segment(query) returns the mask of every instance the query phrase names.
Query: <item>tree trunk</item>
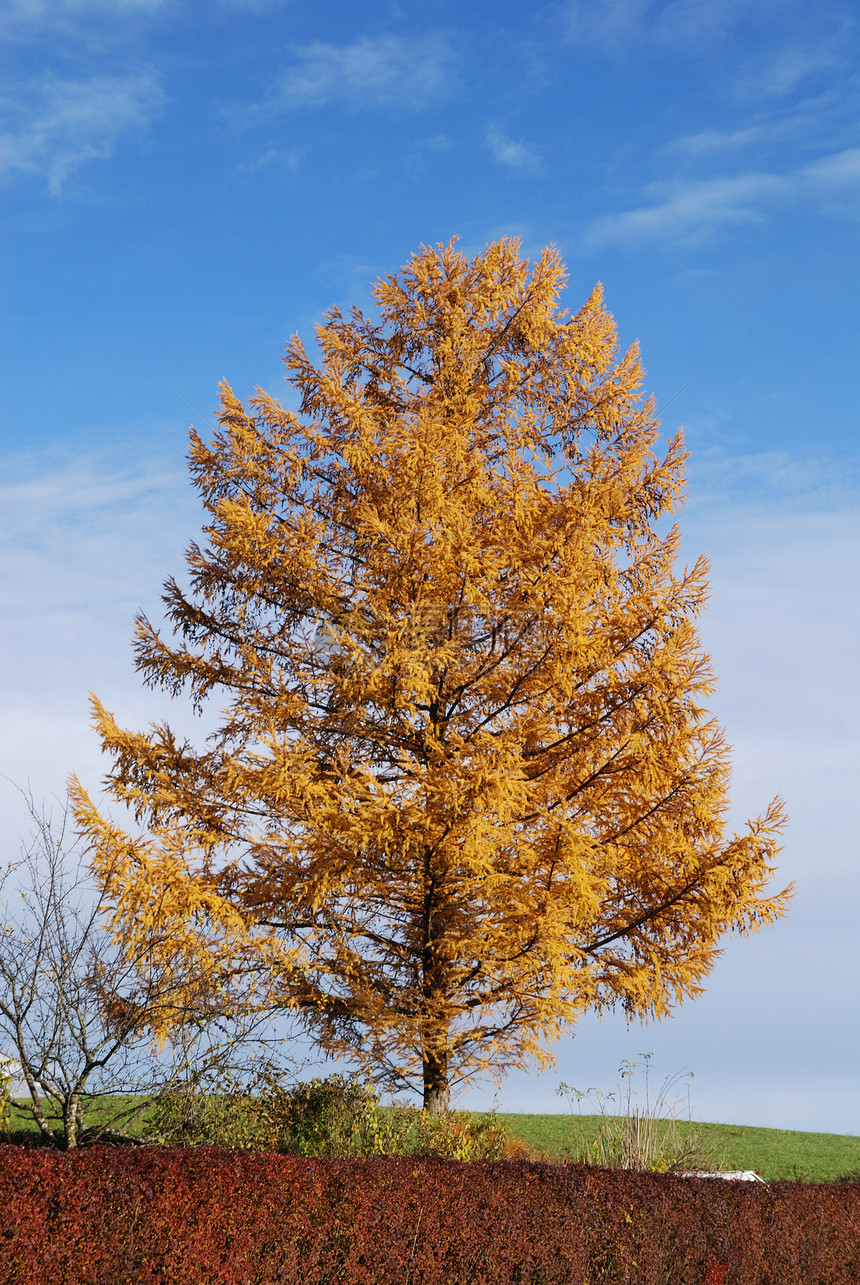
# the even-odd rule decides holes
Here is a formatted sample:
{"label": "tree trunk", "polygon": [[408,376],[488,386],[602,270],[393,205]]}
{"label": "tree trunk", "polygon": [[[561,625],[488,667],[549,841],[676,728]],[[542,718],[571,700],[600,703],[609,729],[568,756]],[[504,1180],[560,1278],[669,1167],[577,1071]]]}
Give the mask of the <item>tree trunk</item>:
{"label": "tree trunk", "polygon": [[63,1101],[64,1143],[64,1150],[69,1151],[77,1148],[78,1140],[79,1114],[78,1110],[79,1102],[79,1095],[76,1091]]}
{"label": "tree trunk", "polygon": [[424,1089],[423,1102],[424,1110],[433,1115],[445,1114],[449,1109],[449,1101],[450,1093],[448,1079],[447,1052],[425,1050],[423,1061],[423,1079]]}

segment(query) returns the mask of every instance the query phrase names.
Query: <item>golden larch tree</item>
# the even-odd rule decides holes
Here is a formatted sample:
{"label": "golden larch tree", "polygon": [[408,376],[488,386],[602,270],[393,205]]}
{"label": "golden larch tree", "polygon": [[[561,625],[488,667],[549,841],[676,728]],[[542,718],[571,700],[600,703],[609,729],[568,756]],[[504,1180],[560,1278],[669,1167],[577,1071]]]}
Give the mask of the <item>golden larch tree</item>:
{"label": "golden larch tree", "polygon": [[586,1010],[622,1005],[628,1016],[658,1016],[700,990],[726,932],[753,930],[784,914],[787,892],[767,896],[784,812],[777,800],[739,836],[724,833],[730,756],[721,730],[702,705],[715,683],[694,624],[707,596],[707,562],[678,569],[679,531],[667,521],[683,495],[685,454],[677,437],[657,456],[654,404],[643,400],[637,349],[622,354],[599,287],[573,316],[558,307],[566,271],[553,248],[531,265],[507,238],[469,260],[452,244],[425,249],[375,287],[378,319],[331,310],[318,330],[318,366],[295,337],[286,350],[287,379],[301,400],[296,414],[260,390],[245,407],[224,384],[219,429],[210,444],[191,432],[191,473],[208,515],[204,544],[189,547],[187,583],[164,586],[171,638],[138,619],[135,663],[148,684],[221,706],[216,729],[198,750],[162,725],[128,732],[95,700],[95,722],[112,764],[108,792],[136,815],[134,834],[104,818],[76,784],[77,814],[127,939],[178,942],[200,970],[231,965],[254,973],[264,1001],[297,1013],[323,1049],[394,1085],[421,1087],[428,1110],[445,1109],[451,1087],[474,1075],[551,1059],[551,1045]]}

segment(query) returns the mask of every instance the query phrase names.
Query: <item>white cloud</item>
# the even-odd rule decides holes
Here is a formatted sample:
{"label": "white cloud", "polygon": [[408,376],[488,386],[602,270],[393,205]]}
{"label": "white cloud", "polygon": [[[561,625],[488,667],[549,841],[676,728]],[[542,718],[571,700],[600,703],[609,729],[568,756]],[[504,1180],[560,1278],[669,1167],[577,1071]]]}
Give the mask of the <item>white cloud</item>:
{"label": "white cloud", "polygon": [[748,16],[751,9],[767,9],[772,7],[771,0],[693,0],[571,0],[562,11],[567,34],[575,42],[598,46],[607,51],[623,50],[643,42],[672,45],[700,45],[727,31],[742,16]]}
{"label": "white cloud", "polygon": [[835,45],[828,44],[832,31],[841,31],[853,21],[852,5],[845,0],[821,0],[809,27],[810,40],[802,42],[796,38],[811,10],[800,0],[566,0],[557,11],[567,35],[575,43],[597,46],[607,52],[620,51],[645,44],[694,48],[712,46],[714,40],[728,35],[742,25],[747,31],[772,27],[783,37],[788,32],[796,41],[774,56],[769,68],[761,69],[775,92],[788,92],[810,73],[831,65]]}
{"label": "white cloud", "polygon": [[623,46],[642,34],[653,6],[652,0],[573,0],[564,8],[564,19],[568,35],[574,42],[600,45],[607,48]]}
{"label": "white cloud", "polygon": [[[158,710],[165,712],[167,700],[144,692],[133,668],[130,640],[135,615],[141,607],[161,619],[161,584],[170,573],[182,576],[184,546],[200,529],[199,511],[178,452],[172,469],[159,459],[141,459],[133,464],[107,458],[4,460],[4,482],[0,488],[0,714],[5,736],[0,741],[0,795],[10,805],[18,803],[3,776],[22,786],[29,780],[37,798],[62,792],[66,774],[74,767],[95,787],[105,771],[89,721],[88,694],[92,688],[132,726],[143,724]],[[0,858],[13,855],[19,837],[6,826]]]}
{"label": "white cloud", "polygon": [[800,458],[786,451],[766,451],[732,456],[716,446],[699,450],[691,464],[691,490],[696,493],[698,510],[708,507],[710,511],[729,502],[737,504],[743,493],[748,513],[760,515],[775,506],[787,505],[808,512],[815,510],[849,512],[856,508],[860,490],[860,471],[844,459],[834,460]]}
{"label": "white cloud", "polygon": [[814,7],[797,0],[568,0],[557,10],[563,30],[572,44],[597,50],[610,57],[653,56],[653,51],[672,50],[707,57],[720,45],[726,46],[723,63],[726,74],[734,83],[734,93],[742,99],[782,98],[795,92],[814,76],[829,76],[847,64],[846,49],[849,36],[856,27],[856,7],[847,0],[822,0]]}
{"label": "white cloud", "polygon": [[486,141],[489,148],[496,161],[513,169],[526,170],[533,170],[539,167],[539,158],[526,144],[506,138],[496,127],[491,127],[487,134]]}
{"label": "white cloud", "polygon": [[779,108],[772,112],[760,112],[740,128],[724,130],[708,129],[678,138],[665,145],[663,150],[669,153],[678,153],[692,158],[715,157],[748,148],[770,149],[787,144],[796,155],[801,154],[800,150],[834,144],[839,137],[853,140],[855,132],[854,94],[832,91],[803,101],[787,112]]}
{"label": "white cloud", "polygon": [[177,504],[177,492],[187,491],[186,477],[154,461],[142,461],[134,468],[96,457],[72,462],[44,463],[10,460],[6,472],[10,480],[0,486],[0,584],[0,607],[9,612],[11,605],[33,619],[47,611],[82,612],[84,618],[117,600],[135,596],[135,567],[149,561],[147,540],[151,540],[153,549],[159,542],[146,533],[150,525],[162,532],[169,513]]}
{"label": "white cloud", "polygon": [[314,108],[342,104],[356,110],[394,107],[405,110],[417,110],[429,106],[443,95],[448,86],[453,54],[445,40],[436,34],[409,39],[392,35],[362,37],[350,44],[337,45],[318,41],[302,46],[291,45],[292,63],[281,79],[277,95],[279,104],[289,109]]}
{"label": "white cloud", "polygon": [[74,27],[89,18],[97,19],[101,23],[111,20],[121,21],[139,14],[143,15],[157,11],[165,0],[6,0],[2,17],[2,25],[8,35],[26,40],[35,38],[47,29],[60,29]]}
{"label": "white cloud", "polygon": [[828,38],[809,45],[789,46],[778,50],[766,61],[757,60],[757,65],[743,76],[738,86],[739,91],[750,97],[781,97],[792,93],[806,80],[822,72],[832,72],[845,61],[837,45]]}
{"label": "white cloud", "polygon": [[284,7],[290,0],[218,0],[221,7],[228,11],[236,10],[254,13],[261,13],[274,8]]}
{"label": "white cloud", "polygon": [[0,173],[40,173],[47,176],[51,192],[57,195],[69,174],[90,160],[107,158],[112,155],[120,136],[148,124],[163,107],[166,97],[153,75],[144,72],[122,76],[98,76],[82,81],[48,77],[24,91],[10,107],[16,123],[0,136]]}
{"label": "white cloud", "polygon": [[[804,510],[789,503],[742,511],[707,506],[690,514],[687,531],[705,538],[712,558],[714,593],[703,627],[718,670],[732,676],[722,682],[717,704],[733,733],[745,762],[743,774],[750,781],[761,771],[756,762],[758,748],[768,746],[761,762],[779,763],[784,782],[778,788],[795,793],[811,811],[819,807],[803,776],[812,767],[801,750],[805,743],[819,757],[823,771],[818,790],[835,804],[846,835],[849,817],[837,801],[849,799],[857,751],[860,704],[851,676],[856,660],[856,639],[860,621],[860,579],[854,554],[860,534],[855,492],[845,510]],[[847,868],[850,853],[842,845],[818,856],[817,871]],[[801,825],[802,815],[795,809],[795,825]]]}
{"label": "white cloud", "polygon": [[819,159],[804,167],[800,172],[800,178],[814,190],[821,191],[828,189],[840,189],[860,183],[860,148],[850,148]]}
{"label": "white cloud", "polygon": [[305,150],[297,148],[289,149],[269,148],[253,161],[239,167],[246,173],[254,173],[261,169],[273,167],[295,172],[305,154]]}
{"label": "white cloud", "polygon": [[452,139],[444,133],[440,133],[420,139],[412,146],[405,159],[405,170],[415,180],[422,180],[429,169],[439,157],[451,151],[454,145]]}
{"label": "white cloud", "polygon": [[666,151],[676,151],[693,157],[738,149],[760,140],[767,132],[762,124],[733,131],[723,131],[707,130],[675,140],[667,147]]}
{"label": "white cloud", "polygon": [[860,183],[860,148],[851,148],[822,157],[788,174],[762,172],[700,180],[653,183],[646,188],[646,193],[656,198],[652,203],[597,219],[586,232],[586,242],[591,246],[610,243],[629,245],[668,238],[696,239],[726,225],[762,221],[768,206],[806,200],[819,202],[854,193]]}
{"label": "white cloud", "polygon": [[621,213],[608,215],[596,221],[587,232],[586,239],[590,245],[612,243],[633,244],[670,237],[691,238],[728,223],[751,222],[761,220],[760,205],[782,194],[788,181],[776,175],[753,173],[739,176],[684,182],[650,184],[647,190],[650,194],[663,196],[662,200]]}
{"label": "white cloud", "polygon": [[6,0],[6,17],[22,21],[36,21],[45,18],[55,18],[61,15],[94,13],[114,15],[139,11],[153,10],[161,6],[164,0]]}

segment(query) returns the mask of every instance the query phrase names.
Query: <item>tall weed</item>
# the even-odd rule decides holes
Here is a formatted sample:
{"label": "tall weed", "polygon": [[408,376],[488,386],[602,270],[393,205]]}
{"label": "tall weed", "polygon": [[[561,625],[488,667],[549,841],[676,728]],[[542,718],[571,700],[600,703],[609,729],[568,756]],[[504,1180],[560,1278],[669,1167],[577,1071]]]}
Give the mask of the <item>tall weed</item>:
{"label": "tall weed", "polygon": [[[555,1091],[570,1102],[576,1140],[569,1149],[571,1159],[610,1168],[661,1173],[708,1171],[720,1168],[722,1159],[714,1145],[693,1125],[688,1082],[685,1092],[678,1092],[681,1082],[694,1079],[693,1072],[678,1073],[665,1079],[655,1099],[651,1099],[649,1078],[651,1053],[642,1054],[644,1062],[644,1103],[635,1102],[634,1078],[637,1064],[628,1059],[622,1061],[619,1071],[623,1083],[616,1093],[607,1094],[593,1088],[583,1091],[562,1082]],[[583,1120],[583,1102],[595,1107],[600,1118],[596,1137],[590,1137]],[[678,1121],[678,1108],[686,1102],[686,1120]],[[616,1101],[621,1111],[617,1114],[609,1109]]]}

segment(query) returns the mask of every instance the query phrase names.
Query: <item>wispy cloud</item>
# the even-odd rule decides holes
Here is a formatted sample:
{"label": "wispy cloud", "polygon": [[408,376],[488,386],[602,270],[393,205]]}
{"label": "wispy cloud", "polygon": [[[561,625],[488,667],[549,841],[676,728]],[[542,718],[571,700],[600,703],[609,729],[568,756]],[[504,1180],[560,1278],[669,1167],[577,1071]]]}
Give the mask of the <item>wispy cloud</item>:
{"label": "wispy cloud", "polygon": [[812,190],[821,191],[828,189],[843,189],[860,183],[860,148],[850,148],[821,158],[803,168],[799,174],[801,181],[807,184]]}
{"label": "wispy cloud", "polygon": [[823,72],[832,72],[844,63],[844,56],[833,37],[826,37],[811,44],[787,46],[774,51],[767,61],[756,60],[756,66],[745,73],[737,85],[738,91],[745,96],[754,98],[781,97],[791,94],[806,80]]}
{"label": "wispy cloud", "polygon": [[5,7],[7,19],[34,20],[66,14],[105,13],[113,14],[154,9],[160,7],[164,0],[7,0]]}
{"label": "wispy cloud", "polygon": [[821,513],[857,513],[860,496],[860,468],[844,458],[803,457],[784,450],[734,454],[719,446],[700,448],[694,455],[690,470],[692,506],[701,513],[727,505],[737,507],[745,504],[750,518],[767,511],[798,514]]}
{"label": "wispy cloud", "polygon": [[652,5],[651,0],[571,0],[562,10],[567,36],[577,43],[595,44],[608,48],[624,45],[641,33]]}
{"label": "wispy cloud", "polygon": [[49,77],[23,91],[8,105],[13,127],[0,135],[0,173],[40,173],[46,175],[52,194],[58,195],[66,178],[86,162],[111,156],[121,136],[148,124],[163,107],[166,97],[154,76],[145,72],[123,76],[99,76],[84,80],[66,80]]}
{"label": "wispy cloud", "polygon": [[6,0],[2,17],[2,26],[7,35],[27,40],[48,29],[65,28],[92,17],[103,23],[107,20],[121,21],[136,15],[144,15],[160,8],[165,0]]}
{"label": "wispy cloud", "polygon": [[[29,672],[36,673],[47,653],[56,652],[54,662],[43,667],[45,686],[53,687],[62,668],[63,639],[90,636],[105,615],[116,612],[126,633],[138,602],[155,597],[166,572],[157,555],[182,547],[180,531],[188,526],[193,502],[184,474],[157,459],[139,458],[129,465],[104,455],[58,458],[47,453],[41,458],[6,457],[0,497],[0,612],[4,618],[3,645],[6,658],[23,631],[32,654],[18,657]],[[79,694],[82,698],[98,676],[94,671]],[[10,685],[4,681],[0,686],[9,697]]]}
{"label": "wispy cloud", "polygon": [[768,134],[764,125],[755,125],[741,129],[729,131],[705,130],[693,135],[685,136],[673,141],[665,150],[679,152],[692,157],[737,150],[759,141]]}
{"label": "wispy cloud", "polygon": [[860,192],[860,148],[851,148],[825,156],[788,174],[757,172],[709,179],[650,184],[645,191],[655,200],[630,210],[605,216],[593,223],[585,234],[589,245],[617,243],[630,245],[668,238],[697,239],[725,225],[762,221],[768,207],[795,201],[831,202]]}
{"label": "wispy cloud", "polygon": [[[647,49],[674,49],[708,55],[719,42],[734,42],[725,67],[735,79],[738,92],[746,98],[788,95],[809,78],[843,65],[845,36],[857,23],[851,0],[820,0],[814,8],[800,0],[568,0],[557,9],[564,33],[572,44],[592,48],[610,56],[626,56]],[[764,48],[758,39],[766,30],[771,34]]]}
{"label": "wispy cloud", "polygon": [[491,127],[488,132],[486,138],[487,145],[496,161],[511,168],[525,171],[538,169],[539,165],[539,159],[536,153],[524,143],[507,138],[497,127]]}
{"label": "wispy cloud", "polygon": [[761,220],[760,206],[763,201],[774,199],[784,191],[786,180],[771,174],[753,173],[733,177],[684,182],[650,184],[646,191],[655,196],[662,195],[663,199],[631,210],[606,216],[596,221],[588,231],[587,240],[592,245],[613,242],[631,244],[669,237],[697,235],[723,224]]}
{"label": "wispy cloud", "polygon": [[305,154],[305,150],[297,148],[289,149],[269,148],[254,160],[240,166],[241,170],[246,173],[254,173],[262,169],[273,168],[295,172]]}
{"label": "wispy cloud", "polygon": [[856,92],[826,92],[805,100],[788,110],[763,111],[748,117],[739,128],[721,130],[710,128],[675,139],[664,146],[663,150],[696,159],[702,157],[718,157],[734,151],[755,148],[762,154],[786,144],[798,155],[798,147],[811,152],[826,146],[833,147],[841,137],[846,144],[856,139]]}
{"label": "wispy cloud", "polygon": [[291,45],[292,62],[277,85],[276,99],[279,106],[289,109],[317,108],[340,104],[356,110],[398,107],[403,110],[421,110],[437,100],[448,89],[454,54],[444,38],[434,34],[409,39],[393,35],[360,38],[352,43],[340,45],[315,41],[306,45]]}
{"label": "wispy cloud", "polygon": [[618,51],[646,41],[659,44],[681,44],[700,43],[729,28],[742,10],[757,7],[748,0],[570,0],[561,11],[567,34],[572,41],[601,47],[607,51]]}
{"label": "wispy cloud", "polygon": [[430,165],[441,156],[451,151],[454,145],[452,139],[444,133],[439,133],[431,136],[419,139],[412,147],[405,159],[405,170],[415,180],[423,179]]}
{"label": "wispy cloud", "polygon": [[[97,739],[90,728],[87,694],[92,688],[134,726],[146,721],[150,710],[165,713],[165,699],[146,696],[133,669],[130,640],[135,613],[142,608],[157,621],[162,619],[161,583],[169,573],[183,573],[183,550],[201,523],[179,452],[166,461],[164,451],[131,459],[127,443],[112,455],[51,451],[35,457],[3,457],[0,491],[0,714],[5,732],[0,741],[0,795],[6,783],[4,776],[24,785],[29,777],[37,796],[61,790],[66,773],[74,766],[95,786],[104,772]],[[2,850],[14,837],[9,831],[0,841],[0,860],[15,853]]]}

